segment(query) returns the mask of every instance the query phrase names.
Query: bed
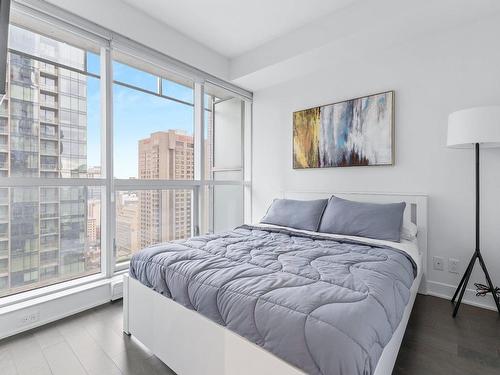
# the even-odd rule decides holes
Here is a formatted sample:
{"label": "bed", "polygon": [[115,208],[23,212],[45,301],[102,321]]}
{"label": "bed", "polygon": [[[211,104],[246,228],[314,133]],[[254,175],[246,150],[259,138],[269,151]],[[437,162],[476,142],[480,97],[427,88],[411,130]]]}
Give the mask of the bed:
{"label": "bed", "polygon": [[[323,234],[269,225],[243,226],[229,232],[169,243],[147,249],[132,259],[130,274],[124,281],[124,332],[134,335],[178,374],[377,374],[391,374],[417,291],[425,292],[427,200],[425,196],[393,194],[336,194],[353,200],[377,202],[406,202],[405,216],[419,226],[418,242],[405,241],[393,243],[356,237]],[[296,199],[312,199],[332,195],[328,193],[286,192],[284,197]],[[390,287],[394,289],[392,295],[383,291]]]}

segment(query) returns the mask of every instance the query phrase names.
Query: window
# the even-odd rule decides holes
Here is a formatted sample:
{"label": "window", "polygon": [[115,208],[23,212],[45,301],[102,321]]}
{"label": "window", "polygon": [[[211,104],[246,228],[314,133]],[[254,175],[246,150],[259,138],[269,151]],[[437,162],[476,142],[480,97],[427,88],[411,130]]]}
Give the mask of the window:
{"label": "window", "polygon": [[193,92],[192,87],[177,83],[173,81],[165,79],[162,79],[161,84],[162,82],[162,95],[192,104],[194,103]]}
{"label": "window", "polygon": [[[166,79],[147,64],[142,65],[144,70],[115,61],[113,65],[114,79],[114,161],[115,176],[120,179],[128,179],[130,183],[126,186],[134,187],[133,180],[193,180],[195,167],[194,152],[194,123],[193,84],[188,82],[182,84]],[[164,241],[187,238],[192,234],[191,206],[193,190],[130,190],[117,192],[116,204],[117,262],[126,261],[136,252],[142,248]]]}
{"label": "window", "polygon": [[12,83],[10,87],[10,95],[11,99],[16,99],[24,101],[32,102],[37,103],[38,101],[38,91],[35,90],[35,88],[29,86],[25,86],[13,83]]}
{"label": "window", "polygon": [[[198,233],[229,228],[243,222],[245,186],[243,155],[245,121],[243,116],[249,104],[228,91],[201,81],[206,75],[191,68],[173,73],[167,68],[170,63],[157,55],[143,56],[138,45],[136,54],[129,55],[120,49],[120,44],[86,36],[79,37],[77,29],[66,33],[63,24],[57,40],[42,34],[53,27],[41,19],[32,24],[42,32],[15,26],[10,27],[7,85],[8,95],[0,106],[0,297],[91,275],[108,278],[116,271],[126,268],[129,258],[142,248],[165,241],[183,239]],[[101,79],[100,72],[111,68],[114,76]],[[102,97],[101,87],[111,88],[110,98]],[[113,116],[108,116],[108,104],[112,104]],[[195,118],[195,113],[205,113],[203,118]],[[107,142],[101,142],[101,134],[106,136]],[[112,228],[106,223],[115,220]]]}
{"label": "window", "polygon": [[52,92],[56,90],[56,79],[51,77],[44,76],[40,76],[40,84],[41,88],[50,92]]}
{"label": "window", "polygon": [[13,53],[11,53],[9,58],[10,68],[10,79],[13,84],[36,85],[38,82],[38,78],[36,74],[36,70],[34,61],[30,58]]}
{"label": "window", "polygon": [[56,105],[56,95],[54,94],[47,93],[42,91],[40,95],[40,105],[41,105],[49,107],[55,107]]}
{"label": "window", "polygon": [[8,118],[4,117],[0,117],[0,134],[7,134],[8,132]]}
{"label": "window", "polygon": [[[4,183],[0,189],[0,296],[11,294],[100,272],[100,186],[66,184],[64,178],[87,177],[87,167],[90,161],[95,169],[100,166],[100,137],[89,142],[86,133],[100,131],[100,112],[99,105],[87,109],[87,92],[99,100],[99,77],[85,75],[85,50],[46,37],[12,25],[10,29],[8,70],[10,74],[7,84],[9,94],[1,114],[0,135],[0,172],[3,177],[27,177],[35,179],[31,186],[11,185]],[[77,89],[68,96],[78,104],[67,112],[77,120],[67,124],[63,133],[58,104],[62,95],[58,86],[63,73],[69,74]],[[35,181],[53,177],[62,181],[56,187],[37,185]],[[65,148],[66,142],[78,145],[70,153]],[[86,155],[88,146],[97,151],[97,156]],[[71,65],[66,69],[60,68],[61,63]],[[79,86],[85,86],[85,90],[79,90]],[[80,124],[80,118],[86,120]]]}
{"label": "window", "polygon": [[[60,42],[46,36],[12,25],[9,26],[9,47],[24,54],[37,57],[44,60],[49,60],[55,64],[48,64],[50,72],[51,66],[60,65],[66,66],[81,71],[85,71],[87,51],[80,48],[76,48],[72,45]],[[43,68],[47,67],[44,61]]]}
{"label": "window", "polygon": [[40,117],[40,122],[56,123],[56,110],[50,109],[40,109],[40,113],[39,111]]}
{"label": "window", "polygon": [[6,282],[0,290],[0,296],[27,290],[61,281],[96,273],[100,271],[100,237],[95,221],[100,222],[100,198],[96,198],[96,193],[100,188],[83,186],[59,187],[43,187],[24,187],[0,188],[0,261],[0,279],[4,278]]}
{"label": "window", "polygon": [[[215,183],[205,190],[205,198],[209,232],[217,232],[231,229],[243,223],[244,219],[243,205],[245,192],[243,187],[244,175],[244,147],[243,136],[246,124],[244,114],[247,109],[245,101],[235,96],[228,91],[214,85],[207,84],[205,88],[205,108],[204,112],[205,118],[205,150],[206,164],[205,175],[207,180],[211,180]],[[241,181],[242,185],[233,185],[237,181]]]}
{"label": "window", "polygon": [[156,76],[152,74],[133,67],[115,60],[113,63],[113,67],[114,81],[123,83],[138,88],[152,92],[158,92],[158,81]]}
{"label": "window", "polygon": [[[184,86],[153,75],[153,74],[116,62],[113,63],[114,79],[113,97],[114,101],[114,143],[115,177],[122,179],[194,179],[194,112],[193,105],[187,102],[181,102],[181,98],[185,99],[190,97],[192,102],[193,90],[192,86]],[[176,89],[171,91],[172,97],[167,97],[162,94],[158,82],[163,82],[163,86],[170,85]]]}
{"label": "window", "polygon": [[116,251],[117,263],[129,260],[132,255],[141,249],[158,243],[172,240],[183,239],[191,235],[192,215],[191,205],[193,190],[169,189],[171,190],[150,190],[118,191],[116,197]]}

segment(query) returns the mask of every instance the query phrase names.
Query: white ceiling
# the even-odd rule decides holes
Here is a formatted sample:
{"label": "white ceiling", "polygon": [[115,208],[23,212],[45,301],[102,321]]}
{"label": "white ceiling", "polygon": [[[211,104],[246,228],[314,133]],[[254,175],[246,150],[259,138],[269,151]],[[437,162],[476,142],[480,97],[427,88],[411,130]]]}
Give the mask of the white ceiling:
{"label": "white ceiling", "polygon": [[120,0],[138,9],[219,53],[225,57],[232,58],[244,53],[330,13],[350,5],[359,0]]}

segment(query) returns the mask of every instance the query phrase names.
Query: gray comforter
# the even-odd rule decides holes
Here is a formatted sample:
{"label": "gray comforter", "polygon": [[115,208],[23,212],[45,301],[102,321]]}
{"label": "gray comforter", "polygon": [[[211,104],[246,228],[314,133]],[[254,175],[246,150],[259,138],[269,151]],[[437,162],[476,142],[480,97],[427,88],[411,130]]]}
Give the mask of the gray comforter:
{"label": "gray comforter", "polygon": [[148,248],[136,254],[131,260],[130,275],[139,281],[190,309],[195,310],[217,323],[226,327],[310,374],[372,374],[383,349],[397,327],[410,296],[410,289],[416,273],[416,266],[409,256],[395,249],[378,247],[348,240],[335,240],[288,231],[243,226],[229,232],[196,237],[191,239],[166,243]]}

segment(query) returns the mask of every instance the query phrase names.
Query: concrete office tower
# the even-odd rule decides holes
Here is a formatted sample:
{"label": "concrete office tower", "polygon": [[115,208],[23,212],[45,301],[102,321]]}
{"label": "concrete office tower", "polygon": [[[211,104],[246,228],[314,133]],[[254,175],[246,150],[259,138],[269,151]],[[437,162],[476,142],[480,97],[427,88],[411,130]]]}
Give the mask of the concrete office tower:
{"label": "concrete office tower", "polygon": [[[175,189],[177,190],[144,190],[139,192],[140,201],[139,216],[140,229],[139,244],[141,248],[160,242],[188,237],[191,233],[191,190]],[[194,144],[193,137],[177,130],[170,130],[152,133],[150,137],[139,141],[139,160],[138,175],[139,179],[160,179],[179,180],[194,179]]]}

